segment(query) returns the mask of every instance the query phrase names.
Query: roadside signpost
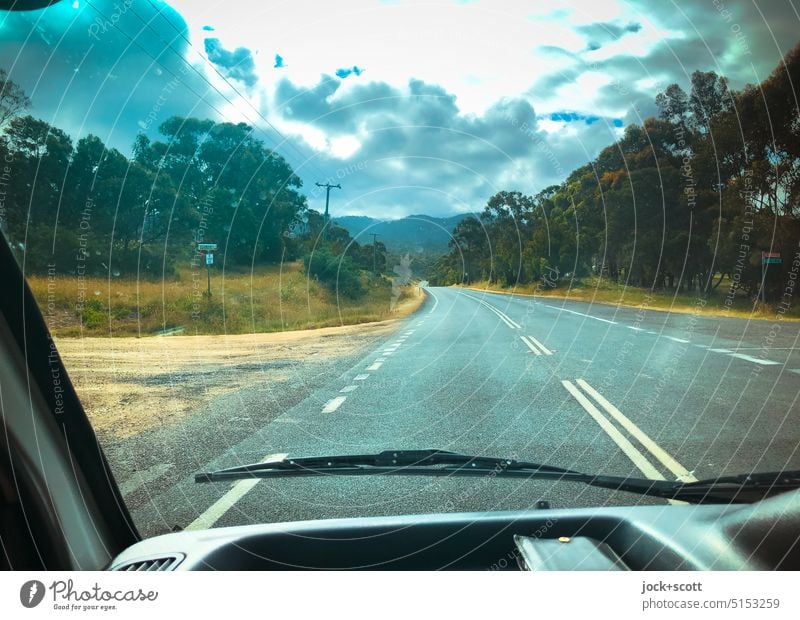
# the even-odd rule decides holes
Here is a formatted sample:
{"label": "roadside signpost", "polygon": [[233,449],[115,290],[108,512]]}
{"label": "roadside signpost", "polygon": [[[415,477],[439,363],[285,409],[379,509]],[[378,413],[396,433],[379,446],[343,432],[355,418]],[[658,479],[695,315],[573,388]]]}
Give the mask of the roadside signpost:
{"label": "roadside signpost", "polygon": [[205,255],[205,262],[207,269],[207,294],[210,299],[211,295],[211,279],[210,275],[211,271],[211,267],[214,263],[214,252],[217,248],[217,243],[198,243],[197,249],[200,253]]}
{"label": "roadside signpost", "polygon": [[776,264],[782,264],[782,258],[780,252],[771,252],[761,251],[761,271],[762,275],[761,284],[762,301],[766,304],[766,279],[767,265]]}

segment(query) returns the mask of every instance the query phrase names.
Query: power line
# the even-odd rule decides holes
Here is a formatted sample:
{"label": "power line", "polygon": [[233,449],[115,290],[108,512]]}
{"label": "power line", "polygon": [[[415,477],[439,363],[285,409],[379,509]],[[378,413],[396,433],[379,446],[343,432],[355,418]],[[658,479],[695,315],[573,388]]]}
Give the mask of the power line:
{"label": "power line", "polygon": [[326,188],[326,198],[324,218],[326,223],[329,219],[329,203],[330,189],[335,188],[342,189],[340,184],[333,184],[327,183],[323,184],[316,181],[316,186]]}
{"label": "power line", "polygon": [[[118,24],[113,22],[101,11],[89,2],[85,2],[89,6],[104,19],[113,25],[113,27],[135,45],[149,57],[152,61],[163,69],[219,115],[223,119],[229,120],[223,112],[206,98],[185,82],[174,72],[163,64],[136,40],[120,28]],[[168,46],[169,49],[178,56],[181,61],[195,71],[206,83],[213,90],[224,99],[228,103],[236,109],[240,111],[230,99],[201,74],[172,47]],[[288,139],[270,124],[270,127],[283,139],[283,143],[292,146]],[[257,129],[266,136],[272,139],[266,131],[253,122],[253,129]],[[304,164],[307,161],[313,163],[313,158],[307,158],[297,150]],[[136,17],[151,29],[153,28],[139,16]]]}
{"label": "power line", "polygon": [[377,274],[376,261],[376,241],[377,237],[382,236],[382,235],[375,233],[370,233],[373,238],[373,244],[372,242],[373,250],[373,274]]}
{"label": "power line", "polygon": [[[156,12],[201,59],[207,65],[235,92],[237,96],[249,106],[263,122],[267,124],[277,135],[281,137],[283,143],[295,150],[302,160],[309,161],[319,174],[324,175],[312,158],[307,156],[281,132],[240,92],[238,88],[227,79],[209,59],[198,50],[177,26],[164,14],[162,9],[156,6],[151,0],[146,0]],[[193,66],[176,50],[167,42],[162,39],[160,34],[131,7],[130,11],[141,21],[147,25],[180,59],[194,70],[207,83],[224,97],[221,92],[217,89]],[[234,104],[226,98],[229,103]]]}

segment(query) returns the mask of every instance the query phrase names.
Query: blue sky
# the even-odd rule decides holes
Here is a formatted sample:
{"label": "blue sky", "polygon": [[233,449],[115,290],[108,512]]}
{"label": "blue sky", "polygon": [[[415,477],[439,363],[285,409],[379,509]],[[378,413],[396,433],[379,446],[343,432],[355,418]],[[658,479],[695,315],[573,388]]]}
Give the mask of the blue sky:
{"label": "blue sky", "polygon": [[481,209],[487,198],[503,188],[533,193],[559,180],[621,134],[624,126],[654,113],[653,99],[658,91],[674,81],[685,86],[694,69],[713,70],[728,76],[735,87],[763,80],[797,39],[798,18],[788,4],[711,1],[654,3],[635,0],[504,2],[344,0],[340,2],[229,0],[225,2],[136,0],[79,0],[24,14],[0,14],[0,63],[33,98],[33,113],[79,137],[91,132],[126,152],[139,130],[155,137],[159,123],[177,113],[257,125],[258,135],[290,161],[303,179],[313,208],[322,208],[324,197],[314,191],[316,181],[333,180],[344,187],[332,197],[334,212],[385,218],[420,213],[439,215]]}

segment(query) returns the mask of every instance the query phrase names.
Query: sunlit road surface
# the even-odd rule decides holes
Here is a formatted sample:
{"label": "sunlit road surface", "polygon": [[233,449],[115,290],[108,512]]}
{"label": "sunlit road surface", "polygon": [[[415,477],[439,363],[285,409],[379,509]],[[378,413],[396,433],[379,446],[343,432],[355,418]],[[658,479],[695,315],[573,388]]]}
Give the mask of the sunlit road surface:
{"label": "sunlit road surface", "polygon": [[[529,460],[590,472],[687,481],[728,473],[800,467],[798,419],[800,386],[800,325],[669,313],[447,288],[430,288],[422,309],[401,323],[396,332],[349,368],[237,445],[221,446],[217,458],[199,464],[204,471],[274,458],[432,448]],[[264,522],[374,515],[531,509],[542,499],[557,507],[667,502],[568,483],[487,478],[360,477],[292,478],[197,485],[188,474],[184,481],[132,508],[134,519],[145,534],[166,531],[174,526],[195,528]]]}

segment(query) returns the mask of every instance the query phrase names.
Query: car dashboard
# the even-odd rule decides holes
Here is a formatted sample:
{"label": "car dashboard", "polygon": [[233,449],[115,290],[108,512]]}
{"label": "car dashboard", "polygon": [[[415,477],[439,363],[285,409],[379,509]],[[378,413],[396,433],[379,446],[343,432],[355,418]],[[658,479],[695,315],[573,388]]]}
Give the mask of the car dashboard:
{"label": "car dashboard", "polygon": [[132,545],[112,561],[108,570],[157,570],[174,571],[213,570],[621,570],[652,571],[695,570],[763,570],[800,568],[800,545],[785,544],[800,539],[800,492],[794,491],[749,505],[683,505],[608,507],[561,510],[542,509],[514,512],[465,513],[378,517],[265,524],[179,532],[153,537]]}

